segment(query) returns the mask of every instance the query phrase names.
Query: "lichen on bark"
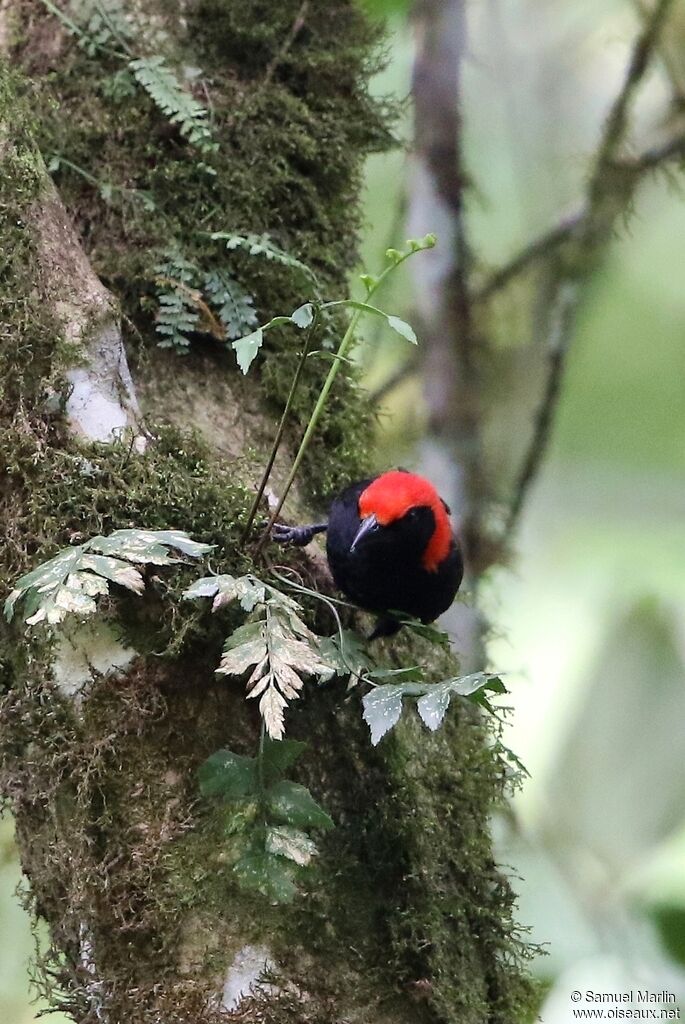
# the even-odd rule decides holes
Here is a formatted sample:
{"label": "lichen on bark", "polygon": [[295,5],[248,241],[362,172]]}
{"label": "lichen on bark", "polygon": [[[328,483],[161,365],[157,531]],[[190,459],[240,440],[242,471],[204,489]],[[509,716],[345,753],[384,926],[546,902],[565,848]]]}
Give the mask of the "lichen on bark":
{"label": "lichen on bark", "polygon": [[[295,904],[279,908],[236,887],[217,812],[197,802],[196,768],[219,746],[253,755],[260,727],[238,684],[214,679],[223,636],[238,619],[207,616],[179,598],[192,570],[183,566],[150,579],[145,598],[112,598],[102,618],[137,655],[117,674],[93,673],[76,700],[55,680],[55,644],[45,637],[28,641],[3,627],[0,648],[4,692],[0,706],[0,780],[15,817],[32,912],[49,923],[52,944],[41,960],[44,995],[80,1023],[211,1024],[225,1018],[220,999],[228,970],[244,947],[268,948],[277,967],[276,987],[243,1000],[232,1019],[247,1021],[386,1021],[507,1022],[522,1020],[531,999],[506,881],[492,863],[486,817],[504,785],[487,728],[475,714],[456,710],[447,729],[433,737],[408,724],[376,749],[371,748],[356,696],[339,683],[309,689],[288,720],[289,734],[310,744],[295,773],[337,821]],[[324,289],[338,295],[356,258],[361,158],[390,139],[386,113],[366,92],[378,40],[351,1],[276,4],[207,0],[179,6],[138,3],[171,61],[202,69],[219,146],[212,173],[142,91],[118,100],[106,83],[120,68],[108,55],[88,56],[37,2],[17,0],[11,51],[16,73],[0,66],[1,125],[0,223],[3,257],[0,286],[4,485],[0,505],[4,545],[0,572],[5,590],[26,569],[73,542],[122,527],[177,528],[216,546],[211,568],[236,573],[256,568],[238,539],[296,357],[296,338],[274,333],[249,378],[241,378],[227,350],[199,337],[185,359],[157,350],[150,304],[151,270],[172,239],[198,263],[220,258],[205,231],[269,232],[282,247],[312,265]],[[128,352],[151,441],[145,453],[136,451],[128,434],[109,444],[79,441],[64,414],[75,347],[41,290],[36,227],[27,212],[46,184],[37,148],[66,157],[55,179],[93,269],[121,306]],[[370,416],[351,372],[340,377],[306,471],[299,501],[314,500],[367,469]],[[256,258],[240,264],[241,281],[254,293],[261,318],[294,308],[307,296],[301,278]],[[329,363],[310,360],[287,442],[296,442]],[[435,655],[404,638],[387,651],[396,664]],[[315,565],[297,554],[292,565],[324,587]],[[322,612],[309,609],[313,625],[326,627]]]}

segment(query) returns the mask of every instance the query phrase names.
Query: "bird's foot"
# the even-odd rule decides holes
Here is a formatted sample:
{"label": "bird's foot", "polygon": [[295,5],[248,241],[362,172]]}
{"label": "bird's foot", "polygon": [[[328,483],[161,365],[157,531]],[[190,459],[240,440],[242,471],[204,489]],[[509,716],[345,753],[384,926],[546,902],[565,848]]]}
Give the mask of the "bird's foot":
{"label": "bird's foot", "polygon": [[378,619],[374,628],[368,639],[370,641],[382,637],[390,637],[394,635],[400,630],[402,623],[392,616],[388,615],[381,615]]}
{"label": "bird's foot", "polygon": [[295,526],[291,527],[284,524],[276,523],[272,528],[271,535],[273,540],[280,544],[289,544],[300,547],[308,545],[313,539],[315,535],[326,530],[328,524],[317,524],[306,526]]}

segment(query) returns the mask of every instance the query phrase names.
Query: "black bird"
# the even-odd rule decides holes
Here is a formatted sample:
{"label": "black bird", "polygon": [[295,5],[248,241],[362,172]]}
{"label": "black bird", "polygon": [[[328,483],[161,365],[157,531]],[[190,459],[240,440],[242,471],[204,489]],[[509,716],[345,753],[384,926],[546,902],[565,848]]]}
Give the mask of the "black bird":
{"label": "black bird", "polygon": [[400,612],[429,624],[451,605],[463,578],[463,561],[449,519],[449,509],[428,479],[402,470],[393,470],[349,486],[331,503],[328,522],[300,527],[274,526],[272,535],[277,542],[306,546],[317,533],[327,531],[327,557],[335,583],[352,602],[380,616],[372,637],[393,635],[402,625],[390,612]]}

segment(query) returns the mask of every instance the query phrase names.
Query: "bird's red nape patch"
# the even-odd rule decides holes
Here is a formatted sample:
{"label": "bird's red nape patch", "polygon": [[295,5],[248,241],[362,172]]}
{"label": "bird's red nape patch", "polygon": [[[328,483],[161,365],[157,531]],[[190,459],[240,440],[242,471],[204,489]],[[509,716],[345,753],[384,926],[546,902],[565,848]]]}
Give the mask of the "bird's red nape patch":
{"label": "bird's red nape patch", "polygon": [[377,477],[361,494],[359,500],[359,513],[362,520],[373,514],[381,525],[386,525],[402,517],[415,507],[428,506],[433,512],[436,526],[422,557],[422,563],[427,570],[435,572],[449,553],[452,541],[452,528],[444,505],[432,483],[421,476],[399,470],[392,470]]}

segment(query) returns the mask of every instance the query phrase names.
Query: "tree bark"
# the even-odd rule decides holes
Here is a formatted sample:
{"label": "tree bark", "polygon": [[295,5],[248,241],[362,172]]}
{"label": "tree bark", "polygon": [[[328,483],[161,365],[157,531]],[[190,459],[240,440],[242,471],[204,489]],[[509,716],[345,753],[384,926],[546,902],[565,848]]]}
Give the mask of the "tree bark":
{"label": "tree bark", "polygon": [[[8,590],[20,574],[67,545],[117,528],[180,529],[217,546],[210,562],[216,572],[268,571],[238,539],[297,360],[296,335],[269,336],[258,365],[244,380],[227,349],[205,332],[184,357],[158,349],[154,323],[155,267],[172,246],[204,270],[227,264],[254,295],[260,322],[305,302],[310,287],[293,265],[226,253],[208,232],[269,233],[280,248],[311,265],[325,294],[337,298],[355,261],[361,159],[390,140],[386,118],[366,93],[376,37],[351,2],[270,5],[204,0],[182,5],[115,5],[133,28],[130,35],[93,50],[67,28],[76,7],[61,5],[62,22],[39,2],[4,3],[1,38],[12,65],[0,64],[0,195],[3,466],[3,580]],[[38,962],[44,997],[80,1024],[211,1024],[228,1018],[243,1021],[441,1021],[475,1024],[521,1020],[531,1001],[508,883],[492,862],[487,815],[506,784],[491,730],[469,709],[455,708],[442,732],[430,736],[409,719],[377,749],[371,748],[357,698],[340,683],[309,691],[288,716],[288,735],[309,743],[296,774],[337,822],[293,906],[279,907],[237,888],[218,811],[198,801],[196,769],[218,747],[252,756],[259,738],[258,716],[237,682],[215,679],[223,636],[235,620],[206,616],[179,599],[191,570],[152,576],[144,598],[120,597],[108,604],[98,622],[28,638],[4,627],[0,641],[4,693],[0,710],[1,783],[15,816],[21,862],[30,884],[32,913],[49,924],[51,943]],[[364,472],[371,418],[352,376],[341,375],[293,508],[309,505]],[[211,133],[219,148],[200,155],[125,71],[128,59],[155,53],[187,73],[195,95],[213,112]],[[329,363],[310,360],[288,435],[291,452]],[[400,640],[389,654],[400,665],[429,651]],[[315,563],[298,555],[291,562],[305,577],[321,579]],[[47,174],[43,157],[55,168],[59,196]],[[313,610],[312,625],[331,627]],[[287,449],[274,478],[281,481]]]}

